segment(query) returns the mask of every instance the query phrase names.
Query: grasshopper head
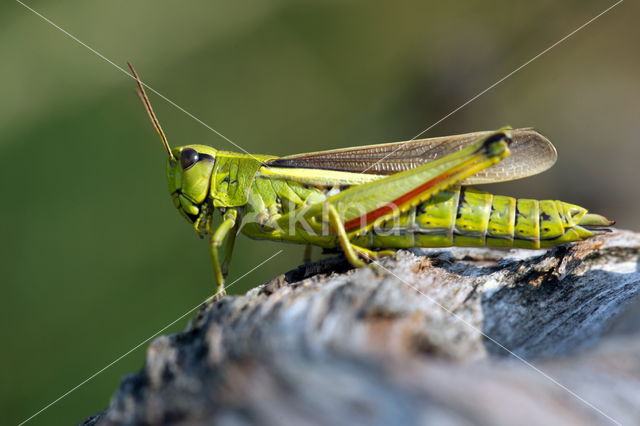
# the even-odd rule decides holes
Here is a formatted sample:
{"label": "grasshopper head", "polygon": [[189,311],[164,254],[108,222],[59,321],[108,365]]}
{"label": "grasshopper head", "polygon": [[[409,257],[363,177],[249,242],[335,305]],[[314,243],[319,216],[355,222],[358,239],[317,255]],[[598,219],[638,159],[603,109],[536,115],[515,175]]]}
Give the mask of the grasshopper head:
{"label": "grasshopper head", "polygon": [[137,92],[154,127],[159,136],[168,156],[167,174],[170,194],[173,198],[174,204],[189,222],[199,224],[202,215],[207,215],[206,203],[217,151],[213,148],[202,145],[189,145],[172,149],[152,107],[144,88],[144,84],[130,62],[129,67],[138,87]]}
{"label": "grasshopper head", "polygon": [[215,164],[216,149],[203,145],[188,145],[170,150],[172,154],[167,164],[167,174],[169,191],[173,199],[174,204],[187,220],[193,223],[197,220],[201,213],[203,204],[207,201],[213,169]]}

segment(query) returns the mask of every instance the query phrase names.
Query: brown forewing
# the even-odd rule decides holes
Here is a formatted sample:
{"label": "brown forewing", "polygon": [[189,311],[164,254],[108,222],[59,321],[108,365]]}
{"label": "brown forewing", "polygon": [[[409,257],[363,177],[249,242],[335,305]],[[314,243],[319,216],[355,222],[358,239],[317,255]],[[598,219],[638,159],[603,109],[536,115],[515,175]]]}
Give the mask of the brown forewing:
{"label": "brown forewing", "polygon": [[[411,169],[462,149],[493,132],[486,131],[458,135],[432,138],[409,141],[340,149],[292,155],[272,160],[266,163],[271,167],[308,168],[383,175],[388,175]],[[511,131],[513,142],[510,147],[511,155],[497,164],[464,181],[463,184],[477,184],[509,181],[537,174],[549,168],[555,163],[557,156],[555,149],[548,139],[532,129],[516,129]]]}

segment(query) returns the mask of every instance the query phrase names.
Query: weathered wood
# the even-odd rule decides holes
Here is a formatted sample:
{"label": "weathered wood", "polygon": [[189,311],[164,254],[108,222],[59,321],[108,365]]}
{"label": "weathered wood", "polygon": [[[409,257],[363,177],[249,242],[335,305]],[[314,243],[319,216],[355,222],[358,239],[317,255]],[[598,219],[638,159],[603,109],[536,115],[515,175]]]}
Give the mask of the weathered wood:
{"label": "weathered wood", "polygon": [[542,251],[475,249],[404,250],[376,271],[370,268],[352,269],[340,258],[304,265],[245,294],[204,306],[186,332],[158,338],[148,347],[146,365],[141,372],[125,377],[107,409],[86,424],[266,424],[270,425],[331,424],[611,424],[613,420],[626,424],[640,424],[640,300],[640,235],[629,232],[616,232],[574,245]]}

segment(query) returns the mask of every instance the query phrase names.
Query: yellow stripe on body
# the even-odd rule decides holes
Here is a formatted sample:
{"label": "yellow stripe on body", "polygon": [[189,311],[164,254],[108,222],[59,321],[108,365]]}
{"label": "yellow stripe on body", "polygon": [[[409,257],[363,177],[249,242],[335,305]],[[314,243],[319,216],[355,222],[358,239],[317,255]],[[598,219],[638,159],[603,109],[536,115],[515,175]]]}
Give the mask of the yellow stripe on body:
{"label": "yellow stripe on body", "polygon": [[261,177],[286,180],[293,181],[307,185],[329,187],[333,186],[352,185],[358,185],[371,182],[386,176],[356,173],[335,171],[319,169],[289,168],[261,167],[258,176]]}

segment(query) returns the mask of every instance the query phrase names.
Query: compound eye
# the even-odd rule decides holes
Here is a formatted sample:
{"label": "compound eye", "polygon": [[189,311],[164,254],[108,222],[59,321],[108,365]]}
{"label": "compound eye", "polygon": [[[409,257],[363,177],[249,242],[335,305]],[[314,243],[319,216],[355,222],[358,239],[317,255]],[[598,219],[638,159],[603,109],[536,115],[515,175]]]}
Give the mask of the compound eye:
{"label": "compound eye", "polygon": [[191,148],[186,148],[181,151],[180,159],[181,167],[186,170],[195,164],[199,159],[199,155],[197,151]]}

